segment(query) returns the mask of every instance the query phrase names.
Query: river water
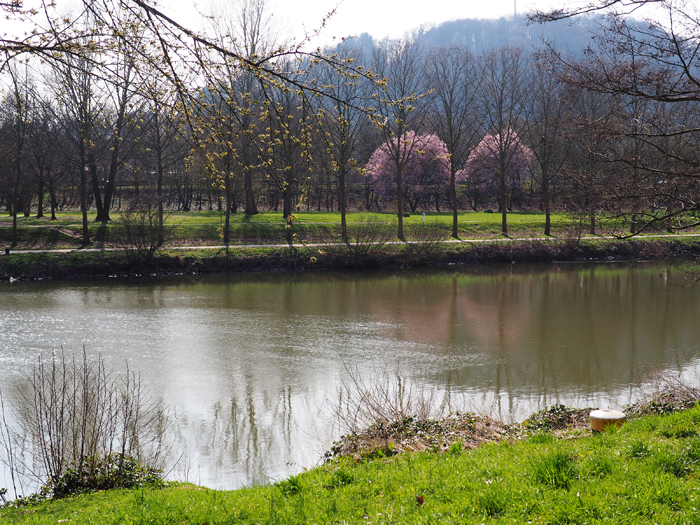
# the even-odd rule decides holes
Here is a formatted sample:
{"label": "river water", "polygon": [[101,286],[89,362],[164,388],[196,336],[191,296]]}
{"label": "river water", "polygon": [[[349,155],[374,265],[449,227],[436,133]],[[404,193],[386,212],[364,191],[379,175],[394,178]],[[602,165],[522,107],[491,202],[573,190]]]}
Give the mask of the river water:
{"label": "river water", "polygon": [[369,382],[399,375],[450,400],[452,408],[482,410],[507,420],[521,420],[532,412],[559,402],[579,406],[620,407],[632,399],[640,383],[653,371],[668,371],[694,378],[700,366],[700,285],[683,288],[668,263],[618,263],[452,267],[431,270],[315,273],[276,273],[120,280],[0,283],[0,385],[8,408],[39,358],[49,359],[53,353],[101,355],[110,368],[138,370],[152,397],[163,401],[171,420],[169,435],[173,457],[181,459],[170,476],[221,489],[272,481],[317,464],[341,429],[333,422],[333,406],[340,390],[354,378]]}

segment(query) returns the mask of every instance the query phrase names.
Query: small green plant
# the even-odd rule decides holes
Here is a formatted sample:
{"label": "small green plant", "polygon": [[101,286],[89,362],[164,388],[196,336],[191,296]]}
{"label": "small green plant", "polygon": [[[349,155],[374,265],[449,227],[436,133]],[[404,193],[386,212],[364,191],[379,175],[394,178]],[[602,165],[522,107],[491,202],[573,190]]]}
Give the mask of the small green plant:
{"label": "small green plant", "polygon": [[586,465],[591,476],[596,479],[601,479],[609,475],[613,471],[614,462],[609,457],[602,455],[596,455],[590,459]]}
{"label": "small green plant", "polygon": [[539,483],[545,485],[550,485],[558,489],[568,489],[571,483],[576,478],[576,470],[573,459],[570,455],[560,451],[548,454],[532,462],[532,468],[535,480]]}
{"label": "small green plant", "polygon": [[464,447],[461,439],[450,445],[449,452],[450,455],[457,456],[461,454]]}
{"label": "small green plant", "polygon": [[641,441],[636,441],[631,444],[630,449],[630,456],[633,458],[639,459],[647,457],[651,454],[651,450],[649,446],[645,442]]}
{"label": "small green plant", "polygon": [[487,516],[494,517],[504,512],[506,508],[507,499],[504,490],[490,483],[487,488],[477,496],[477,505]]}
{"label": "small green plant", "polygon": [[297,495],[302,492],[302,484],[301,480],[299,476],[294,476],[282,481],[277,484],[280,489],[284,495],[289,497]]}
{"label": "small green plant", "polygon": [[685,476],[689,471],[689,467],[692,462],[683,452],[677,452],[668,449],[664,449],[657,452],[653,455],[653,463],[655,467],[662,471],[677,477]]}
{"label": "small green plant", "polygon": [[129,456],[115,453],[104,457],[85,458],[80,465],[73,465],[61,476],[51,481],[41,490],[55,498],[62,498],[67,496],[101,490],[106,490],[118,488],[131,488],[146,485],[153,487],[163,486],[162,471],[151,467],[141,465],[137,460]]}
{"label": "small green plant", "polygon": [[550,434],[546,432],[539,432],[534,434],[529,438],[528,442],[535,444],[548,444],[554,442],[554,437]]}
{"label": "small green plant", "polygon": [[334,474],[331,479],[330,487],[338,487],[351,484],[354,480],[354,477],[351,472],[350,472],[344,468],[339,468]]}

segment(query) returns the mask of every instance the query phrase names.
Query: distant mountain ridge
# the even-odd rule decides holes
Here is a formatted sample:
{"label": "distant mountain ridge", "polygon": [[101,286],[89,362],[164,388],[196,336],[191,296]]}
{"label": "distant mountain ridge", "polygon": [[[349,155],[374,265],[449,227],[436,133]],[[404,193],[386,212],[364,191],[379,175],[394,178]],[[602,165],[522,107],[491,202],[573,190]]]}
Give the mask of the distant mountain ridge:
{"label": "distant mountain ridge", "polygon": [[[465,47],[477,55],[486,50],[506,46],[522,47],[527,50],[540,47],[543,41],[553,43],[557,49],[577,55],[581,54],[591,43],[591,30],[605,23],[602,16],[579,17],[572,20],[554,22],[542,25],[538,24],[528,24],[524,16],[493,19],[463,19],[445,22],[433,27],[420,27],[406,35],[427,47],[439,47],[452,46]],[[371,53],[372,48],[379,42],[366,32],[352,39],[367,53]]]}

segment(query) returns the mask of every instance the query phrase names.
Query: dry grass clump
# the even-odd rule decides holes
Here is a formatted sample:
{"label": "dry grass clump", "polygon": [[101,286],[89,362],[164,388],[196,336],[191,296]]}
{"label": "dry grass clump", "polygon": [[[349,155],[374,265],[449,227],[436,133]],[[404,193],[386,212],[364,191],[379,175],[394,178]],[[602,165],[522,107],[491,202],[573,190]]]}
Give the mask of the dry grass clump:
{"label": "dry grass clump", "polygon": [[518,430],[517,425],[509,425],[489,417],[470,413],[456,413],[442,419],[425,419],[409,416],[401,420],[376,422],[364,430],[352,432],[341,437],[326,454],[326,459],[341,456],[351,456],[357,459],[380,456],[389,456],[406,451],[420,452],[428,450],[437,452],[452,450],[472,449],[486,443],[494,443],[513,436]]}
{"label": "dry grass clump", "polygon": [[349,379],[344,383],[332,408],[336,420],[345,433],[324,456],[328,459],[339,456],[352,456],[356,458],[394,455],[403,451],[447,451],[452,447],[473,448],[485,443],[494,442],[513,436],[517,429],[517,425],[510,425],[485,415],[454,409],[454,400],[448,396],[440,396],[436,390],[401,376],[398,372],[393,374],[383,371],[363,378],[356,372],[349,372]]}
{"label": "dry grass clump", "polygon": [[527,432],[540,431],[551,432],[557,434],[574,430],[590,430],[590,412],[595,409],[589,407],[580,409],[568,407],[564,405],[559,404],[535,413],[521,424],[522,429]]}
{"label": "dry grass clump", "polygon": [[692,407],[700,401],[700,388],[688,384],[678,375],[661,372],[651,374],[639,389],[638,400],[624,409],[628,417],[642,417],[648,415],[668,414],[684,410]]}

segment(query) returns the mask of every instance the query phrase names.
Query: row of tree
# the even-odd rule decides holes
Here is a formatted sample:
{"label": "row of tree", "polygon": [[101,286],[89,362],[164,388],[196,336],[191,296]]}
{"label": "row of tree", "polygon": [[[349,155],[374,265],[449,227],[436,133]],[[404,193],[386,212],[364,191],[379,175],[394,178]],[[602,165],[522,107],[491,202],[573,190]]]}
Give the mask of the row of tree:
{"label": "row of tree", "polygon": [[[549,43],[536,50],[505,46],[475,56],[464,47],[425,48],[412,39],[375,45],[370,54],[349,40],[324,53],[307,53],[276,39],[264,0],[246,0],[212,18],[211,38],[206,39],[176,24],[145,2],[123,0],[98,10],[95,2],[86,3],[82,14],[53,21],[42,48],[5,46],[7,86],[0,113],[0,200],[16,220],[18,214],[80,208],[85,242],[89,241],[87,210],[95,209],[97,222],[110,220],[111,209],[142,205],[144,194],[157,203],[161,224],[164,209],[220,209],[225,216],[224,241],[229,242],[229,213],[256,214],[262,208],[281,210],[287,219],[295,208],[340,210],[344,239],[346,209],[396,209],[400,239],[405,212],[428,208],[453,210],[453,235],[457,237],[457,210],[495,208],[502,213],[502,233],[508,234],[507,211],[538,207],[546,212],[545,234],[550,234],[550,211],[562,208],[589,215],[592,231],[598,211],[629,215],[632,233],[658,223],[671,230],[692,226],[698,206],[698,111],[697,56],[690,54],[699,32],[691,24],[678,36],[659,25],[647,27],[615,13],[585,57],[570,60]],[[148,24],[151,17],[168,24],[170,34]],[[558,18],[572,13],[540,14],[540,18]]]}

